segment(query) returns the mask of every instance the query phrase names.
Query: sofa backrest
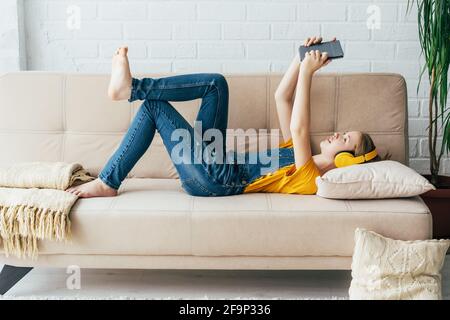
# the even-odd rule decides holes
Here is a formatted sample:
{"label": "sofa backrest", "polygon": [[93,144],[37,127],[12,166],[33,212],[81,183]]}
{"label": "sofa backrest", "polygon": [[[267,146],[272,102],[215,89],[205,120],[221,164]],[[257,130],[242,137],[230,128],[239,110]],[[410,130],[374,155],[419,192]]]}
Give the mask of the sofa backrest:
{"label": "sofa backrest", "polygon": [[[118,146],[141,102],[112,102],[106,97],[109,75],[70,74],[42,72],[19,72],[6,74],[0,77],[0,165],[32,161],[59,161],[80,163],[93,174],[97,175],[109,157]],[[408,158],[407,127],[407,99],[405,82],[402,76],[395,74],[384,74],[360,73],[356,74],[319,74],[314,77],[312,86],[311,129],[313,155],[319,153],[319,141],[337,131],[358,130],[370,133],[381,155],[387,152],[393,154],[391,159],[407,164]],[[230,90],[229,111],[229,129],[279,129],[274,98],[274,92],[283,75],[279,74],[266,74],[226,75]],[[161,139],[157,133],[153,144],[130,173],[128,177],[177,178],[177,174],[166,151]],[[172,102],[176,109],[193,124],[201,100],[185,102]],[[148,74],[147,77],[161,77],[169,74]]]}

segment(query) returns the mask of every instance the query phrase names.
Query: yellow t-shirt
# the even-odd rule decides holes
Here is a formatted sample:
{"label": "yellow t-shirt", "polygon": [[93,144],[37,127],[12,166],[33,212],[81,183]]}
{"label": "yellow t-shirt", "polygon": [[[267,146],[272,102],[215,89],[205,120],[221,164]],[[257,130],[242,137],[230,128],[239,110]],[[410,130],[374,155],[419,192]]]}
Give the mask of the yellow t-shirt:
{"label": "yellow t-shirt", "polygon": [[[317,191],[317,186],[315,182],[316,177],[321,175],[314,162],[312,157],[301,167],[296,170],[295,163],[278,169],[278,170],[258,178],[245,188],[244,193],[257,192],[281,193],[298,194],[315,194]],[[293,148],[292,139],[289,140],[279,145],[280,148],[287,147]]]}

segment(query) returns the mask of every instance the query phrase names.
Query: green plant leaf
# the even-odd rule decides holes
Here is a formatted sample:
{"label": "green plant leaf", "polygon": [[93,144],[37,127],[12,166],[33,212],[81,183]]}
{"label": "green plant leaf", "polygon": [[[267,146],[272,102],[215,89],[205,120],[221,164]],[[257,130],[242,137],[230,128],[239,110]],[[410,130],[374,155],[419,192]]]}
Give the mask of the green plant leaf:
{"label": "green plant leaf", "polygon": [[[429,125],[426,130],[434,129],[431,133],[433,142],[437,140],[437,123],[440,119],[440,129],[443,129],[443,140],[440,152],[436,155],[436,150],[431,150],[430,161],[430,168],[432,175],[439,171],[439,169],[442,153],[450,153],[450,107],[447,107],[448,93],[450,85],[449,83],[448,74],[450,63],[450,0],[408,0],[406,12],[410,13],[414,4],[417,6],[418,30],[421,53],[425,60],[425,64],[420,68],[417,92],[420,87],[423,74],[427,71],[429,82],[430,80],[430,96],[427,98],[433,102],[432,106],[432,116],[429,120]],[[434,100],[439,110],[435,110]]]}

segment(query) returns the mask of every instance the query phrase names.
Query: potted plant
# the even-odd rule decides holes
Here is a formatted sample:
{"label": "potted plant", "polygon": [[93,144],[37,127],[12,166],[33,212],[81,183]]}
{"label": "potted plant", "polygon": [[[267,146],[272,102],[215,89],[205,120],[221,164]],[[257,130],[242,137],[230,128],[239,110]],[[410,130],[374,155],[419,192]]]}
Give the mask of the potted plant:
{"label": "potted plant", "polygon": [[[450,238],[450,177],[439,175],[442,156],[450,151],[450,110],[447,106],[448,89],[449,89],[448,75],[450,60],[450,0],[408,0],[407,13],[416,2],[418,12],[418,23],[419,39],[425,63],[420,73],[419,84],[423,74],[427,71],[430,87],[428,101],[429,120],[428,133],[428,143],[430,158],[430,175],[424,175],[437,189],[426,193],[421,196],[433,215],[433,234],[435,238]],[[442,145],[437,148],[437,141],[442,130]]]}

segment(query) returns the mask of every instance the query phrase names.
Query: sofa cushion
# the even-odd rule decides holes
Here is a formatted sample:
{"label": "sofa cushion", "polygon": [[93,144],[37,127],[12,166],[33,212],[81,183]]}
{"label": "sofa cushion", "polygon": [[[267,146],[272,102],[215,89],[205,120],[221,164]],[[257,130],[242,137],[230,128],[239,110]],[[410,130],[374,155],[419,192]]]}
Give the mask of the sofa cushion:
{"label": "sofa cushion", "polygon": [[351,256],[354,245],[353,234],[357,227],[366,228],[396,239],[409,240],[426,239],[431,237],[431,218],[428,209],[419,197],[399,199],[367,200],[339,200],[327,199],[314,195],[295,195],[260,193],[211,198],[189,196],[183,191],[178,179],[127,179],[122,186],[118,197],[83,199],[78,200],[71,213],[73,241],[67,244],[40,241],[40,254],[104,254],[127,255],[173,255],[234,256],[244,255],[261,256]]}

